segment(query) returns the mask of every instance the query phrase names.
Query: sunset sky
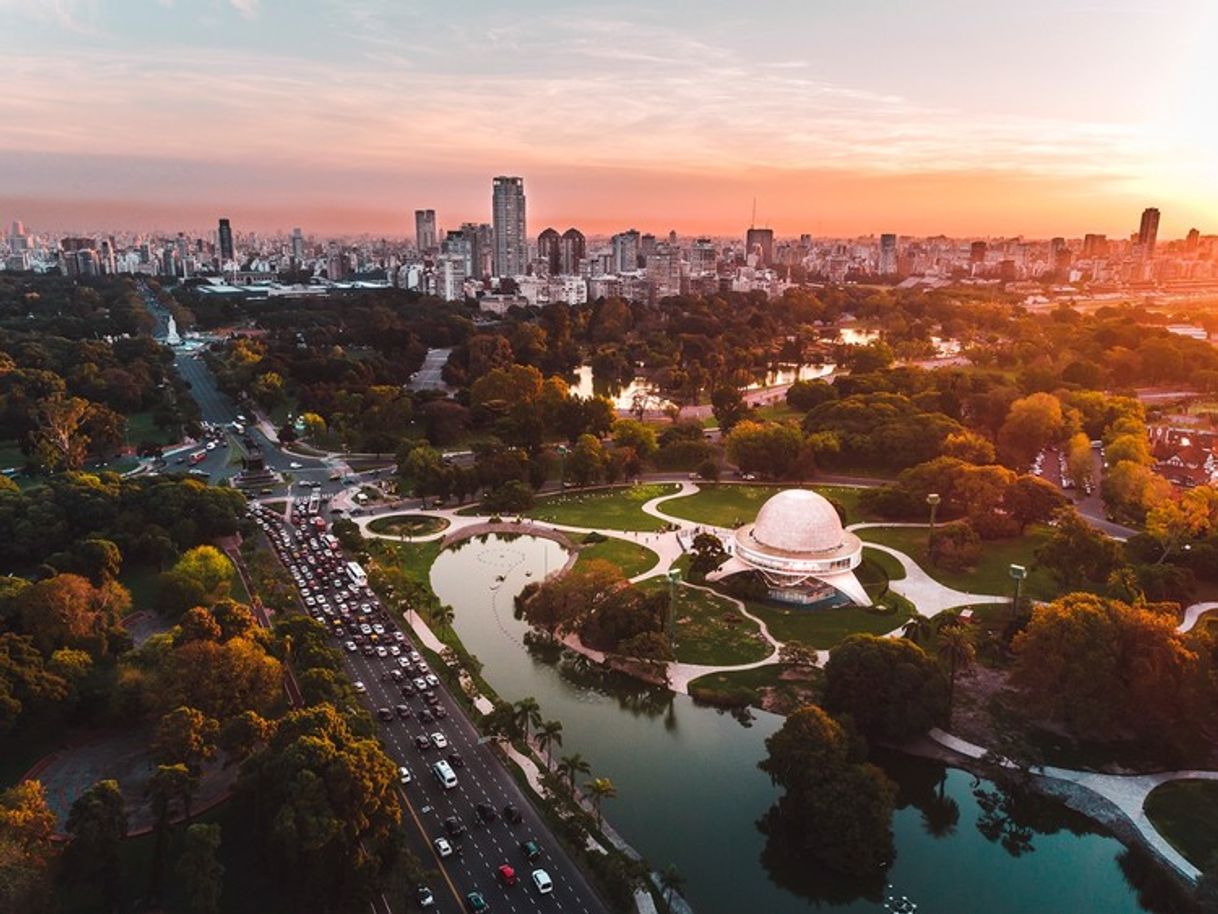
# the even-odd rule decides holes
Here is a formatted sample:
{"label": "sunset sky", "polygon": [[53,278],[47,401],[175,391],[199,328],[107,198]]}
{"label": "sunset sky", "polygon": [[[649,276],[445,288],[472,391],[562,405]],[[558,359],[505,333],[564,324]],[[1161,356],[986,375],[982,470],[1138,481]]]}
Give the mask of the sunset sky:
{"label": "sunset sky", "polygon": [[199,228],[229,215],[237,228],[411,234],[415,207],[436,208],[441,226],[489,220],[491,176],[524,175],[531,234],[550,224],[598,233],[624,229],[735,234],[748,224],[755,197],[758,220],[784,234],[906,233],[1072,235],[1093,231],[1125,236],[1147,204],[1163,210],[1161,237],[1218,231],[1218,4],[1212,0],[794,0],[790,2],[423,2],[404,0],[0,0],[0,225],[19,218],[35,229]]}

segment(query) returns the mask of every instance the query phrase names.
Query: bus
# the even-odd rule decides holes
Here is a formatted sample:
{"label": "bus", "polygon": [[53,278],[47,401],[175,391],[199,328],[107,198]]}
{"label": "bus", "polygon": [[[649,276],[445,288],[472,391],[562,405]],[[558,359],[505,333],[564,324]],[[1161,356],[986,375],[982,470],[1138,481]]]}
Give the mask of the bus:
{"label": "bus", "polygon": [[207,450],[201,450],[191,454],[188,459],[188,463],[192,466],[197,465],[205,459],[207,455]]}
{"label": "bus", "polygon": [[346,564],[346,572],[350,580],[356,585],[362,587],[367,584],[367,576],[364,570],[358,563],[351,561]]}

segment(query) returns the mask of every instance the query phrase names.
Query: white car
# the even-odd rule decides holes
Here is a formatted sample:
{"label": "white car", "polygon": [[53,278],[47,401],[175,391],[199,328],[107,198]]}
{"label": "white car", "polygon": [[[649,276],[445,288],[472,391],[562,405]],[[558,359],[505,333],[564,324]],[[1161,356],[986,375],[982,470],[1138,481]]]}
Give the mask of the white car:
{"label": "white car", "polygon": [[380,635],[384,635],[384,626],[380,623],[374,623],[372,626],[373,631]]}
{"label": "white car", "polygon": [[352,653],[357,652],[358,648],[354,641],[349,640],[345,642],[345,647],[347,651]]}
{"label": "white car", "polygon": [[365,694],[367,690],[366,685],[361,681],[356,681],[353,683],[353,687],[356,692],[360,694]]}
{"label": "white car", "polygon": [[445,749],[448,745],[448,741],[442,732],[435,732],[430,735],[430,737],[432,744],[436,749]]}
{"label": "white car", "polygon": [[387,650],[383,645],[378,645],[375,650],[378,658],[385,658],[388,654]]}
{"label": "white car", "polygon": [[536,869],[532,871],[531,878],[538,892],[543,895],[551,893],[553,889],[553,884],[552,880],[546,871],[542,869]]}
{"label": "white car", "polygon": [[452,855],[453,849],[449,841],[443,837],[439,837],[434,840],[433,844],[437,854],[441,858],[446,858]]}
{"label": "white car", "polygon": [[414,678],[413,683],[414,687],[420,691],[423,691],[427,689],[427,685],[426,681],[423,677],[419,677],[415,679]]}
{"label": "white car", "polygon": [[428,673],[424,678],[427,685],[431,688],[436,688],[439,684],[439,680],[434,674]]}
{"label": "white car", "polygon": [[398,768],[399,782],[400,784],[405,785],[412,783],[412,777],[411,773],[407,767],[402,766]]}
{"label": "white car", "polygon": [[389,646],[389,653],[395,657],[400,655],[401,651],[400,647],[396,644],[394,644]]}
{"label": "white car", "polygon": [[294,470],[302,469],[303,465],[300,463],[295,461],[289,462],[289,467]]}

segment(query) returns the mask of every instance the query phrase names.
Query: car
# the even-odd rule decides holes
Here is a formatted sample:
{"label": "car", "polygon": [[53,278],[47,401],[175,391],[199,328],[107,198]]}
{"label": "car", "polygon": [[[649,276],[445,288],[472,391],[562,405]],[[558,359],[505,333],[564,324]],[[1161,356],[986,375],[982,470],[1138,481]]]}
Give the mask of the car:
{"label": "car", "polygon": [[367,690],[365,684],[361,681],[358,680],[353,683],[353,687],[356,693],[361,694],[365,694]]}
{"label": "car", "polygon": [[375,648],[370,644],[364,646],[363,651],[364,656],[371,657],[375,655]]}
{"label": "car", "polygon": [[474,891],[466,894],[466,899],[468,910],[473,914],[484,914],[490,910],[489,905],[480,892]]}
{"label": "car", "polygon": [[395,657],[400,655],[401,651],[400,647],[396,644],[391,644],[388,649],[390,654]]}
{"label": "car", "polygon": [[460,753],[455,750],[447,754],[447,758],[450,764],[455,768],[464,768],[464,761]]}
{"label": "car", "polygon": [[388,656],[388,650],[383,646],[377,646],[375,650],[376,654],[379,658],[384,658]]}
{"label": "car", "polygon": [[503,816],[510,824],[518,824],[522,822],[523,817],[518,807],[509,803],[503,807]]}
{"label": "car", "polygon": [[430,711],[434,716],[434,718],[438,720],[447,718],[448,714],[447,710],[442,706],[436,706]]}
{"label": "car", "polygon": [[416,902],[420,908],[426,908],[434,906],[435,902],[434,894],[426,885],[419,885],[416,890]]}
{"label": "car", "polygon": [[421,752],[431,748],[431,739],[426,735],[419,735],[415,740],[415,745]]}
{"label": "car", "polygon": [[501,885],[505,887],[510,887],[515,886],[518,882],[518,877],[513,867],[507,864],[502,864],[497,868],[496,877]]}
{"label": "car", "polygon": [[289,463],[290,469],[296,470],[304,468],[300,462],[293,461]]}
{"label": "car", "polygon": [[405,704],[399,704],[394,707],[399,718],[404,719],[411,717],[411,710],[409,706]]}
{"label": "car", "polygon": [[421,692],[426,691],[428,687],[426,680],[422,677],[418,677],[413,680],[413,684],[416,689]]}
{"label": "car", "polygon": [[432,842],[436,852],[440,858],[447,858],[453,854],[453,847],[446,837],[438,837]]}
{"label": "car", "polygon": [[384,626],[380,622],[372,624],[373,631],[382,636],[385,632]]}
{"label": "car", "polygon": [[448,836],[454,838],[458,838],[465,834],[467,830],[464,824],[455,816],[449,816],[444,821],[444,827]]}
{"label": "car", "polygon": [[383,721],[391,721],[394,717],[394,713],[389,707],[381,707],[377,709],[377,716]]}
{"label": "car", "polygon": [[434,674],[428,673],[424,678],[427,686],[434,689],[439,686],[439,680]]}
{"label": "car", "polygon": [[349,640],[345,642],[345,647],[348,652],[357,652],[358,648],[354,641]]}
{"label": "car", "polygon": [[393,669],[389,671],[390,678],[396,683],[401,683],[403,680],[403,672],[399,669]]}
{"label": "car", "polygon": [[420,723],[428,724],[434,721],[435,717],[431,710],[424,708],[417,711],[417,718]]}
{"label": "car", "polygon": [[430,739],[433,746],[438,749],[444,749],[448,747],[448,742],[444,734],[438,731],[430,734]]}
{"label": "car", "polygon": [[488,804],[479,802],[481,803],[476,804],[475,811],[476,816],[480,822],[487,824],[497,819],[497,814],[494,808]]}
{"label": "car", "polygon": [[408,683],[403,683],[400,688],[400,694],[404,697],[412,697],[414,694],[413,686]]}
{"label": "car", "polygon": [[520,843],[520,849],[528,861],[532,862],[538,859],[541,855],[541,848],[537,841],[533,839],[528,839]]}
{"label": "car", "polygon": [[550,876],[544,869],[534,869],[531,875],[531,879],[539,894],[550,894],[553,890],[553,882]]}
{"label": "car", "polygon": [[413,780],[412,775],[408,768],[404,766],[400,766],[398,769],[399,783],[403,785],[410,784]]}

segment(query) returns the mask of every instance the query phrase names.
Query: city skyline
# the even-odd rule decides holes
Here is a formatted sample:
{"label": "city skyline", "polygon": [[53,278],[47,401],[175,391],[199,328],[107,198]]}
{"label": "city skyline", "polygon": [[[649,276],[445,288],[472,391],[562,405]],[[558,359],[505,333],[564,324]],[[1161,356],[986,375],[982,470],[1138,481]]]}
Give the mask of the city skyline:
{"label": "city skyline", "polygon": [[[529,4],[508,11],[477,2],[460,15],[377,2],[285,6],[268,2],[115,4],[0,0],[9,89],[0,105],[0,216],[53,230],[97,226],[149,229],[213,224],[218,210],[248,229],[408,235],[416,208],[435,208],[444,227],[489,220],[485,176],[515,173],[529,182],[531,225],[580,225],[590,233],[610,233],[630,224],[690,234],[735,234],[757,199],[757,222],[780,234],[1069,235],[1130,232],[1127,213],[1152,203],[1164,212],[1163,237],[1181,237],[1194,225],[1208,231],[1218,210],[1213,128],[1203,95],[1215,76],[1202,42],[1218,14],[1201,0],[1176,0],[1170,12],[1122,2],[1097,10],[1085,2],[1029,2],[1001,13],[943,0],[906,10],[834,3],[796,12],[765,2],[744,14],[726,5],[705,8],[709,15],[668,17],[640,6],[572,8],[560,14]],[[1009,53],[1010,35],[1029,35],[1029,56]],[[1059,69],[1028,66],[1031,59],[1068,61]]]}

